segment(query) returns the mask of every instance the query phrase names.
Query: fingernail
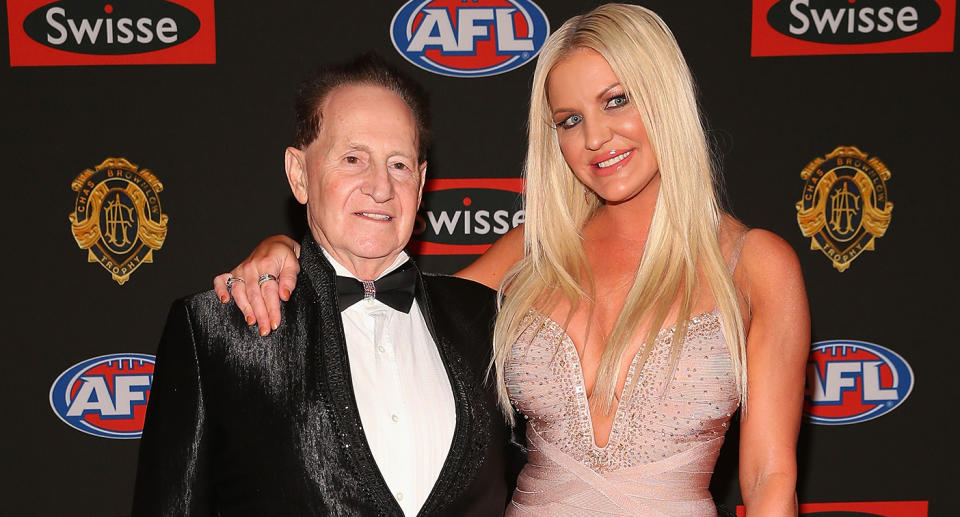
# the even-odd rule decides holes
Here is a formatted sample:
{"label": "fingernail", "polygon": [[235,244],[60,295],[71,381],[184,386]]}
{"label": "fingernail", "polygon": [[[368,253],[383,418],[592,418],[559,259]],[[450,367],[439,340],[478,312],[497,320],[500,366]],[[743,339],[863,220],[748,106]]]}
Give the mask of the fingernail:
{"label": "fingernail", "polygon": [[246,321],[248,325],[252,325],[255,321],[255,318],[252,316],[247,316],[246,319]]}
{"label": "fingernail", "polygon": [[229,298],[225,295],[224,295],[220,297],[221,302],[224,303],[228,302]]}
{"label": "fingernail", "polygon": [[289,300],[290,294],[291,294],[289,290],[285,289],[283,291],[283,296],[284,300]]}
{"label": "fingernail", "polygon": [[280,323],[276,322],[277,321],[273,322],[271,326],[273,330],[276,330],[278,328],[279,324]]}
{"label": "fingernail", "polygon": [[269,334],[269,330],[266,328],[262,328],[260,331],[260,335],[263,337],[267,336]]}

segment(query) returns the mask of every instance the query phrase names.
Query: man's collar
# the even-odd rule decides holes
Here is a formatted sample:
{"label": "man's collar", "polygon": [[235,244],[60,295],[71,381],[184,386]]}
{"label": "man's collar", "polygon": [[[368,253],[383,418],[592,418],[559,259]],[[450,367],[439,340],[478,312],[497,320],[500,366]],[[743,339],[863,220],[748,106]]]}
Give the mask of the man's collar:
{"label": "man's collar", "polygon": [[[334,269],[337,276],[342,276],[359,280],[352,272],[339,262],[322,246],[318,242],[317,244],[324,256]],[[406,252],[401,250],[401,251],[390,266],[383,271],[375,280],[381,278],[402,265],[408,261],[409,257]]]}

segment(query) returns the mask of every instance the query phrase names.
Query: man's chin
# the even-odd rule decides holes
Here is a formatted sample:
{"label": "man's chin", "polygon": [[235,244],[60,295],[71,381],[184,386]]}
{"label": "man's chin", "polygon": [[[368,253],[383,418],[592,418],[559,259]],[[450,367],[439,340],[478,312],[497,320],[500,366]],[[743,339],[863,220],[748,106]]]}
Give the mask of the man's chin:
{"label": "man's chin", "polygon": [[392,245],[375,244],[367,246],[355,246],[345,249],[340,249],[332,254],[340,260],[350,262],[344,266],[354,265],[365,270],[374,269],[381,270],[389,267],[403,250],[406,243],[405,241],[402,246],[397,247],[396,242]]}

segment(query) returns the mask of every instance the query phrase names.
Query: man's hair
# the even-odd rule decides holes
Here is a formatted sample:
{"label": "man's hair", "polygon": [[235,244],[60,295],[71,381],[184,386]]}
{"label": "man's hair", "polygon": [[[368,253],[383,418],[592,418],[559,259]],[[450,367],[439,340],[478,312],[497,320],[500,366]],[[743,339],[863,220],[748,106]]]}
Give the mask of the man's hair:
{"label": "man's hair", "polygon": [[347,62],[321,66],[309,74],[301,83],[296,94],[295,105],[296,126],[295,130],[294,145],[300,149],[304,149],[317,138],[323,118],[321,111],[324,102],[330,93],[339,87],[353,85],[370,85],[385,88],[400,97],[412,112],[416,125],[418,161],[424,162],[430,143],[430,115],[427,96],[421,85],[373,53],[365,53]]}

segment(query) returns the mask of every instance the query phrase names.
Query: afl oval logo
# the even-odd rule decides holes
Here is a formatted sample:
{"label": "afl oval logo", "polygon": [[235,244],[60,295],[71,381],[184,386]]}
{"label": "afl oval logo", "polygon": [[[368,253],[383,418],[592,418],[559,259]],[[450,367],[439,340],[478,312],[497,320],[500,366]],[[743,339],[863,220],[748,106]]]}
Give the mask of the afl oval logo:
{"label": "afl oval logo", "polygon": [[877,344],[850,340],[833,340],[814,343],[808,360],[804,412],[808,420],[813,423],[829,425],[853,424],[873,419],[890,412],[900,405],[909,396],[914,384],[914,377],[911,367],[899,354]]}
{"label": "afl oval logo", "polygon": [[63,422],[80,431],[100,437],[123,439],[140,438],[153,378],[155,357],[147,354],[112,354],[92,358],[76,364],[62,373],[54,382],[49,395],[51,408]]}
{"label": "afl oval logo", "polygon": [[437,74],[458,77],[479,77],[495,75],[515,69],[530,61],[537,55],[549,33],[549,21],[543,11],[531,0],[478,0],[462,1],[440,0],[410,0],[397,11],[391,23],[390,31],[393,44],[399,53],[416,66]]}

